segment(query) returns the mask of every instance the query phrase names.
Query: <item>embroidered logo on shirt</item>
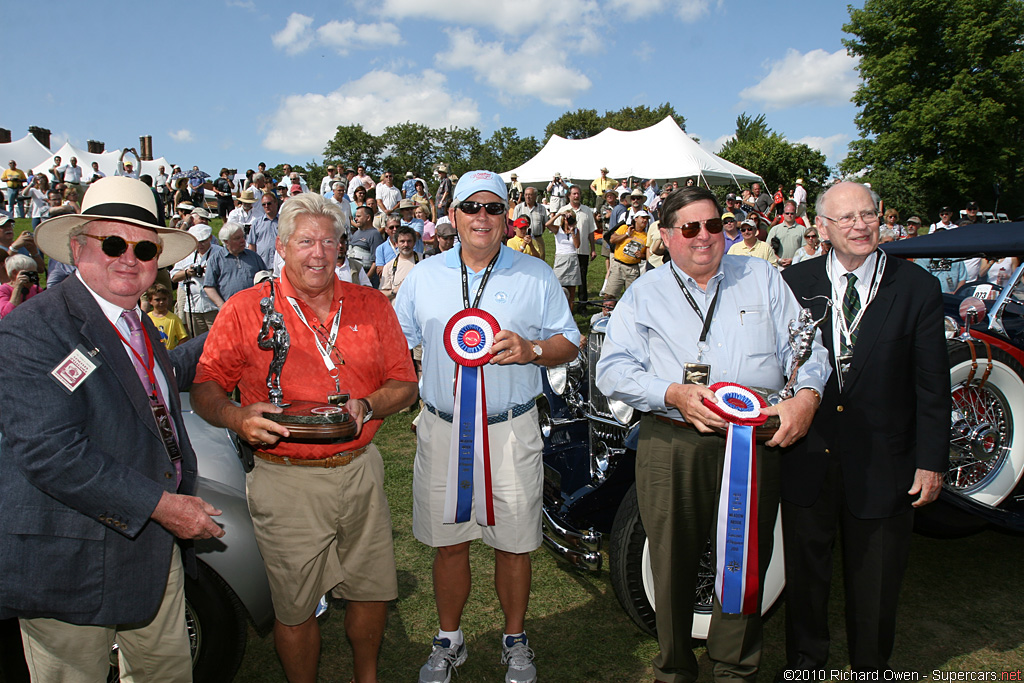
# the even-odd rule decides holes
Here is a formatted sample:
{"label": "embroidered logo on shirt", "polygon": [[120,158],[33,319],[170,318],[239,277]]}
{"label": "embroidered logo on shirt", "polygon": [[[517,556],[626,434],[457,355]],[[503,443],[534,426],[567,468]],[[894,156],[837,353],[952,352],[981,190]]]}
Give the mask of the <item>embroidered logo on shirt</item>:
{"label": "embroidered logo on shirt", "polygon": [[503,304],[508,301],[508,295],[502,291],[497,291],[494,296],[494,300],[496,303]]}

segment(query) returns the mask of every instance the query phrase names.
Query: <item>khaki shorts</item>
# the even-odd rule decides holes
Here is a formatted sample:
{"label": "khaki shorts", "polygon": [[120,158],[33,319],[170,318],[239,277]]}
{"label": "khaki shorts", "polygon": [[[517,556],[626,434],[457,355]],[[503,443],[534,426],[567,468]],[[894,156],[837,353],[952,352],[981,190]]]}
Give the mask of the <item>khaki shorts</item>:
{"label": "khaki shorts", "polygon": [[276,618],[285,625],[300,625],[311,616],[321,596],[332,590],[335,597],[356,601],[388,601],[398,597],[390,511],[382,486],[384,471],[382,459],[376,447],[370,443],[365,453],[345,466],[333,468],[302,467],[276,464],[257,459],[253,471],[247,475],[247,497],[257,542],[266,566]]}
{"label": "khaki shorts", "polygon": [[537,410],[534,408],[511,420],[489,426],[489,437],[495,517],[495,526],[477,525],[475,504],[470,522],[446,524],[442,523],[444,508],[452,425],[429,411],[422,411],[417,429],[417,452],[414,465],[413,498],[413,531],[416,538],[430,547],[448,546],[479,539],[491,547],[511,553],[526,553],[537,549],[541,543],[541,519],[543,484],[542,446]]}

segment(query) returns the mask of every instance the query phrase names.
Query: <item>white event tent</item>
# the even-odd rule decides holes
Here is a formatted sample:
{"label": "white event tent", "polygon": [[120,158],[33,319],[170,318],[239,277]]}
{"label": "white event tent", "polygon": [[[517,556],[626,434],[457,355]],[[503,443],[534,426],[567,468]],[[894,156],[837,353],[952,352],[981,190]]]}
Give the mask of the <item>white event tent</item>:
{"label": "white event tent", "polygon": [[17,163],[17,167],[27,173],[38,164],[52,160],[52,155],[49,149],[30,134],[18,140],[7,143],[0,143],[0,161],[5,169],[9,161],[13,160]]}
{"label": "white event tent", "polygon": [[635,131],[621,131],[609,127],[591,138],[572,140],[553,135],[543,149],[523,165],[500,174],[507,183],[514,172],[523,185],[541,185],[550,182],[555,172],[588,188],[592,179],[599,178],[601,167],[607,167],[611,178],[652,178],[662,181],[696,177],[701,185],[744,184],[763,180],[760,176],[705,150],[682,130],[674,119],[670,116],[653,126]]}
{"label": "white event tent", "polygon": [[[68,164],[71,157],[75,157],[78,161],[78,165],[84,168],[83,177],[91,167],[92,162],[97,162],[100,170],[109,177],[115,174],[121,151],[111,151],[100,154],[94,154],[78,149],[67,142],[58,150],[48,154],[44,160],[30,167],[34,172],[47,172],[52,165],[54,156],[60,156],[62,165]],[[143,161],[138,165],[134,155],[129,153],[125,155],[125,162],[129,162],[142,167],[134,169],[139,175],[148,174],[155,179],[158,173],[158,168],[163,165],[169,176],[172,166],[165,158],[161,157],[151,161]]]}

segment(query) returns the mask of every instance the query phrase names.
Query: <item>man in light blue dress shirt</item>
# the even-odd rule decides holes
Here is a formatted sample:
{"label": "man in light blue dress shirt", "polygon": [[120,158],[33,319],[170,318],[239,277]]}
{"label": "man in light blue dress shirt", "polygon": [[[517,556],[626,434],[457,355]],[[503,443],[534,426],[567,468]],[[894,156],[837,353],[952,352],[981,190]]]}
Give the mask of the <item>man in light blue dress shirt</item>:
{"label": "man in light blue dress shirt", "polygon": [[[668,263],[641,276],[626,292],[612,313],[597,370],[597,383],[602,392],[643,412],[637,458],[636,488],[641,517],[650,542],[660,653],[654,658],[655,680],[672,683],[697,680],[698,668],[691,646],[694,588],[699,563],[714,529],[727,441],[720,431],[728,425],[701,401],[715,396],[707,386],[722,381],[777,390],[784,386],[794,352],[789,343],[788,324],[799,317],[800,305],[777,271],[762,259],[724,254],[723,222],[716,199],[707,189],[687,187],[671,193],[662,205],[661,237],[671,257]],[[798,372],[795,396],[765,411],[781,418],[781,427],[765,444],[757,446],[758,553],[761,587],[772,552],[773,531],[779,503],[780,450],[805,435],[831,368],[817,332],[810,357]],[[723,616],[716,596],[707,644],[716,679],[756,677],[761,652],[761,614]]]}
{"label": "man in light blue dress shirt", "polygon": [[[418,426],[414,479],[413,533],[419,541],[436,548],[433,576],[440,625],[429,659],[420,672],[420,683],[449,682],[453,669],[466,660],[466,645],[459,623],[470,591],[470,541],[480,538],[495,551],[495,584],[505,616],[502,663],[508,666],[505,682],[532,683],[537,677],[524,626],[531,580],[530,553],[541,544],[542,446],[534,398],[542,392],[541,367],[562,364],[576,357],[580,336],[554,272],[544,262],[502,246],[508,208],[506,186],[499,176],[488,171],[472,171],[460,177],[448,215],[459,234],[459,245],[414,267],[396,296],[395,310],[410,348],[423,344],[421,396],[426,406]],[[453,422],[459,422],[455,401],[456,364],[445,349],[445,329],[452,317],[468,308],[483,310],[476,317],[492,315],[500,328],[490,349],[494,359],[482,366],[480,386],[486,387],[486,420],[486,425],[492,486],[493,524],[488,524],[488,512],[474,504],[482,499],[473,483],[474,505],[467,519],[448,520],[446,500],[470,481],[457,480],[458,486],[449,483],[448,472],[463,471],[463,462],[452,465]]]}

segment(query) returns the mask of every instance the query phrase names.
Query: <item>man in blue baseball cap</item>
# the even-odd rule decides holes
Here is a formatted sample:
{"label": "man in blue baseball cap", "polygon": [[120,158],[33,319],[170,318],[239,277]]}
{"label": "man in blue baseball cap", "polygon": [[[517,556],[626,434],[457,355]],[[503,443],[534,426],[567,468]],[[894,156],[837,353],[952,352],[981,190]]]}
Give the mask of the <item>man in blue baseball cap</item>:
{"label": "man in blue baseball cap", "polygon": [[544,262],[503,246],[508,210],[506,186],[498,175],[485,170],[466,172],[456,184],[448,216],[461,241],[452,249],[413,268],[398,293],[394,306],[410,348],[423,344],[421,397],[425,405],[418,427],[414,479],[413,531],[418,540],[436,549],[433,576],[440,626],[427,662],[421,669],[419,683],[446,683],[468,654],[459,622],[470,591],[469,543],[478,538],[495,549],[495,588],[505,616],[502,663],[508,666],[505,683],[534,683],[537,673],[524,628],[531,581],[530,553],[541,545],[542,442],[534,398],[541,393],[541,366],[555,366],[575,358],[580,336],[554,271]]}

